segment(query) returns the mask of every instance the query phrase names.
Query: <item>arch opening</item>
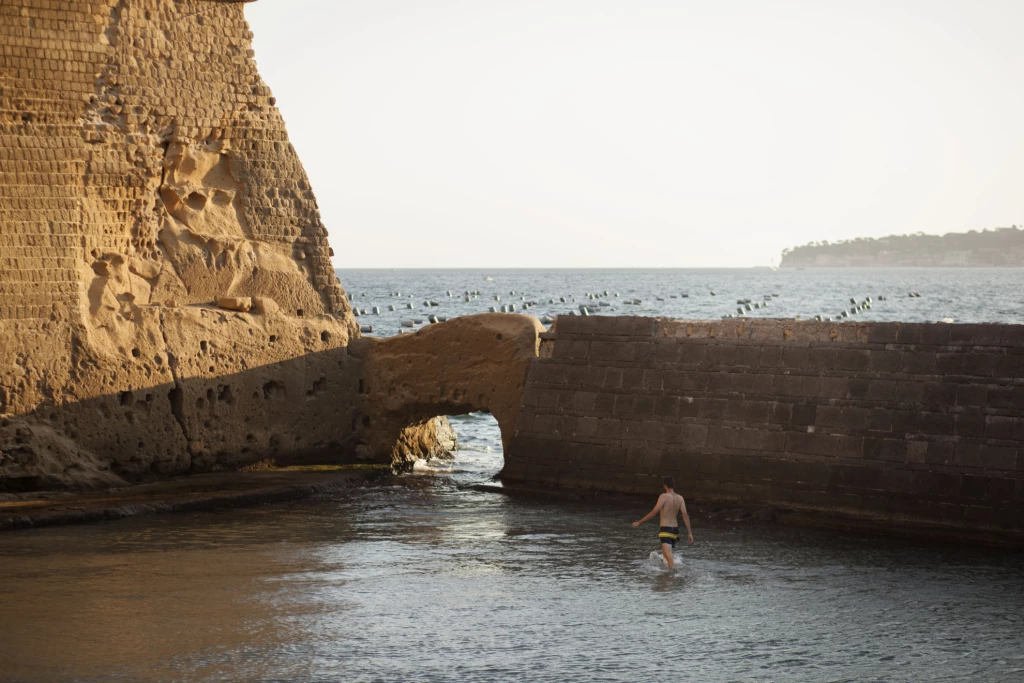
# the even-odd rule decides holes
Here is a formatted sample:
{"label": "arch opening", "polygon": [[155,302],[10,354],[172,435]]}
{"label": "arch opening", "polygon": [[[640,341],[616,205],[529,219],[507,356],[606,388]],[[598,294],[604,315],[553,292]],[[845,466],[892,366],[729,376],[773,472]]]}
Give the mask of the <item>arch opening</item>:
{"label": "arch opening", "polygon": [[414,473],[450,475],[460,483],[479,483],[494,480],[504,466],[504,452],[500,427],[496,418],[485,410],[465,413],[438,417],[438,447],[435,452],[414,460],[412,467]]}

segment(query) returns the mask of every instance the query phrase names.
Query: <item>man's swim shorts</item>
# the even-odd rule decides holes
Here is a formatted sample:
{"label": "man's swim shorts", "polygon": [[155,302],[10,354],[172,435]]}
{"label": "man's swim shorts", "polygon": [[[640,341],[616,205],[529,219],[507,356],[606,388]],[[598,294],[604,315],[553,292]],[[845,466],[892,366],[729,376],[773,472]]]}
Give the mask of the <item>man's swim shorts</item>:
{"label": "man's swim shorts", "polygon": [[679,527],[673,527],[661,526],[659,534],[659,539],[662,544],[669,544],[673,548],[675,548],[679,535]]}

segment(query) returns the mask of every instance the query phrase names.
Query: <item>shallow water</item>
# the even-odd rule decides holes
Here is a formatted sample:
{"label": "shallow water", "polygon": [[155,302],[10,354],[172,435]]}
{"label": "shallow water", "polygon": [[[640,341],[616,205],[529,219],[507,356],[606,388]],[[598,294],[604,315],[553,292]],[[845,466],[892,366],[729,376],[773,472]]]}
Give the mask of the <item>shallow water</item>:
{"label": "shallow water", "polygon": [[[850,320],[981,322],[1024,323],[1024,269],[836,269],[780,270],[752,269],[586,269],[432,270],[346,269],[337,271],[354,307],[372,312],[359,317],[360,324],[373,326],[373,336],[389,336],[400,332],[402,320],[417,319],[425,321],[405,330],[420,328],[431,314],[450,317],[486,311],[513,303],[521,313],[525,302],[536,301],[537,305],[524,311],[538,317],[564,315],[586,304],[592,314],[660,316],[695,319],[718,319],[728,314],[737,315],[737,300],[763,301],[765,295],[773,295],[767,307],[743,313],[748,317],[812,318],[817,315],[838,318],[843,310],[852,310],[851,297],[860,303],[871,296],[873,308],[851,314]],[[481,291],[480,296],[467,303],[463,299],[465,291]],[[587,294],[602,294],[600,300],[587,299]],[[640,305],[625,304],[625,300],[641,299]],[[440,303],[435,307],[424,306],[425,300]],[[909,292],[919,293],[921,297],[909,298]],[[372,313],[374,306],[381,310],[379,316]]]}
{"label": "shallow water", "polygon": [[1024,554],[908,542],[759,523],[695,519],[695,545],[679,549],[680,566],[673,574],[656,568],[647,559],[656,546],[656,527],[630,528],[655,499],[633,505],[512,497],[465,488],[492,476],[502,458],[495,421],[487,415],[453,417],[464,448],[447,472],[422,472],[361,490],[297,503],[223,512],[137,518],[96,525],[11,532],[0,535],[0,673],[3,680],[154,681],[160,680],[439,681],[787,680],[791,681],[1022,680],[1024,671]]}

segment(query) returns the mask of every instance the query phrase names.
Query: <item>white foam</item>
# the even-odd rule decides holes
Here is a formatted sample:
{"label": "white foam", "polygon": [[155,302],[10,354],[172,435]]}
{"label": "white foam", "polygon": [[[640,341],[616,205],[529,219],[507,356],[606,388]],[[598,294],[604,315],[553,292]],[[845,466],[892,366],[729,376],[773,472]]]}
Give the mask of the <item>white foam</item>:
{"label": "white foam", "polygon": [[[649,568],[657,570],[668,570],[667,563],[663,555],[660,551],[651,551],[646,563]],[[673,556],[674,566],[678,567],[682,561],[682,557],[678,553],[674,553]]]}

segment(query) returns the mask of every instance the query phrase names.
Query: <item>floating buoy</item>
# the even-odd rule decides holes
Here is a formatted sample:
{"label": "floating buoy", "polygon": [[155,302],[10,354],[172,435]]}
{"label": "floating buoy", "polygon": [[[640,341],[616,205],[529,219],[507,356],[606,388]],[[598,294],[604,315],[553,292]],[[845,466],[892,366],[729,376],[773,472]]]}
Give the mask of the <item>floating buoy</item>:
{"label": "floating buoy", "polygon": [[590,314],[588,308],[584,307],[580,310],[580,315],[585,316],[589,316]]}
{"label": "floating buoy", "polygon": [[373,331],[373,327],[368,325],[365,325],[360,327],[361,334],[362,333],[372,333]]}
{"label": "floating buoy", "polygon": [[716,292],[712,290],[711,292],[710,290],[710,295],[712,296],[716,296]]}
{"label": "floating buoy", "polygon": [[510,304],[509,307],[509,312],[515,312],[516,310],[516,305],[514,304]]}
{"label": "floating buoy", "polygon": [[389,311],[396,311],[396,309],[395,305],[391,304],[393,305],[389,305]]}
{"label": "floating buoy", "polygon": [[437,316],[433,315],[429,315],[427,318],[427,321],[432,324],[437,324],[438,320]]}
{"label": "floating buoy", "polygon": [[373,314],[378,315],[380,314],[380,308],[376,306],[374,306],[372,310]]}
{"label": "floating buoy", "polygon": [[685,293],[684,293],[679,296],[682,298],[689,298],[689,294]]}
{"label": "floating buoy", "polygon": [[412,302],[408,302],[410,303],[407,303],[407,309],[414,309],[415,307],[415,306]]}
{"label": "floating buoy", "polygon": [[494,306],[490,306],[489,308],[489,312],[494,313],[498,312],[496,307]]}
{"label": "floating buoy", "polygon": [[739,307],[738,306],[737,311],[739,315],[743,315],[744,311],[743,307]]}
{"label": "floating buoy", "polygon": [[415,323],[414,321],[410,319],[405,319],[407,320],[402,320],[400,324],[402,327],[406,327],[409,328],[414,327]]}
{"label": "floating buoy", "polygon": [[560,302],[562,303],[566,303],[566,299],[563,295],[561,298],[560,296]]}

